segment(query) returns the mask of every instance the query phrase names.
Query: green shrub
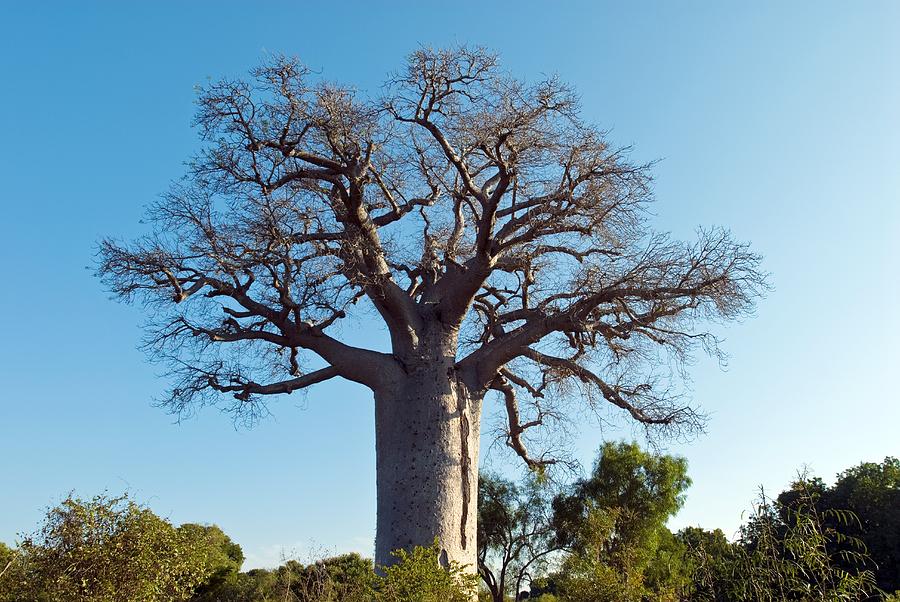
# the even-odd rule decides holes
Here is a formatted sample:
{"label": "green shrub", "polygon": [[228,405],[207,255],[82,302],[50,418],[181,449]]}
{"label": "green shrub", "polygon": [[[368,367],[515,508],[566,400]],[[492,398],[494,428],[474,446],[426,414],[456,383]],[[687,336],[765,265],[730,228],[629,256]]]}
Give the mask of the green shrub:
{"label": "green shrub", "polygon": [[[182,531],[125,496],[109,497],[100,495],[88,501],[70,497],[49,511],[37,532],[23,539],[13,563],[8,565],[0,583],[0,602],[178,602],[190,599],[196,588],[221,569],[224,561],[218,551],[210,547],[231,541],[217,528],[196,526]],[[236,572],[238,565],[233,560],[229,570]],[[242,561],[239,549],[231,553]]]}
{"label": "green shrub", "polygon": [[[857,520],[852,513],[833,509],[817,510],[814,492],[800,488],[790,508],[761,495],[748,524],[742,530],[742,538],[723,555],[701,548],[692,550],[697,568],[694,578],[696,588],[690,600],[741,602],[780,602],[787,600],[834,602],[869,601],[876,591],[872,564],[861,542],[840,532],[830,525],[836,522],[845,524]],[[834,543],[840,543],[843,548],[835,553]]]}
{"label": "green shrub", "polygon": [[231,576],[193,598],[193,602],[468,602],[477,585],[477,575],[467,573],[457,562],[444,569],[439,563],[440,548],[436,544],[430,547],[417,547],[410,551],[395,551],[396,563],[382,568],[382,575],[376,574],[372,561],[355,554],[347,554],[322,560],[306,566],[292,559],[274,570],[255,570]]}
{"label": "green shrub", "polygon": [[384,574],[379,579],[376,597],[377,602],[469,602],[477,589],[478,575],[468,572],[458,563],[451,561],[447,567],[442,567],[439,561],[441,550],[437,541],[430,547],[416,547],[411,551],[400,550],[393,553],[398,562],[382,568]]}

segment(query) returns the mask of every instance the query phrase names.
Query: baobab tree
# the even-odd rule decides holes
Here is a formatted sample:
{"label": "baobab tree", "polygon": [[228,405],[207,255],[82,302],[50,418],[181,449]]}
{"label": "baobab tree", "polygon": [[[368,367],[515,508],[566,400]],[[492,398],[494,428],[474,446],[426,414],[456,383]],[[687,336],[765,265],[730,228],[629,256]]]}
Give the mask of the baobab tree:
{"label": "baobab tree", "polygon": [[[723,229],[704,230],[689,244],[649,230],[645,206],[651,199],[649,166],[631,164],[624,150],[611,147],[601,131],[580,119],[575,93],[555,78],[528,84],[501,71],[495,56],[482,49],[416,50],[377,98],[317,79],[297,61],[279,58],[253,71],[247,80],[223,80],[201,90],[196,121],[203,143],[186,176],[148,210],[153,232],[129,244],[111,239],[101,242],[99,273],[109,288],[124,300],[139,299],[149,307],[148,350],[171,366],[173,385],[163,402],[178,413],[206,404],[223,404],[238,416],[255,416],[268,396],[292,393],[336,377],[369,387],[374,397],[377,468],[376,563],[390,563],[390,550],[441,541],[442,558],[477,567],[476,504],[482,402],[492,393],[505,410],[505,441],[532,469],[541,470],[556,458],[529,448],[535,433],[561,415],[560,399],[579,400],[592,409],[609,403],[648,428],[691,428],[700,418],[673,392],[668,374],[657,369],[660,355],[684,359],[696,346],[716,343],[699,328],[710,320],[730,320],[749,312],[765,284],[758,256]],[[339,330],[353,311],[368,311],[383,322],[390,340],[387,353],[342,342]]]}

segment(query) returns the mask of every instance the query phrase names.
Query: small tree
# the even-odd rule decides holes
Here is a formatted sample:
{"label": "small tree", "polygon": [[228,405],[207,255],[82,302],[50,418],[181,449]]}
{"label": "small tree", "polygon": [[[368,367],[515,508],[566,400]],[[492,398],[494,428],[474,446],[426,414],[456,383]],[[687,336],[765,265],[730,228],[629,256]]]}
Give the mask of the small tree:
{"label": "small tree", "polygon": [[687,473],[687,464],[684,458],[647,452],[634,443],[604,443],[590,476],[575,483],[572,492],[557,496],[553,501],[554,523],[561,545],[577,550],[591,544],[593,529],[588,528],[588,543],[582,537],[595,511],[615,513],[615,525],[607,545],[610,549],[618,546],[644,549],[649,557],[656,547],[659,530],[665,526],[666,521],[680,509],[684,502],[684,493],[691,483]]}
{"label": "small tree", "polygon": [[[700,327],[708,319],[732,320],[746,314],[765,285],[758,256],[721,229],[702,230],[694,243],[682,243],[650,230],[644,214],[651,195],[649,166],[630,163],[624,150],[612,147],[599,129],[581,120],[575,93],[553,77],[530,85],[502,72],[495,56],[481,49],[420,50],[389,81],[383,97],[367,97],[348,87],[313,81],[309,70],[293,60],[277,60],[254,71],[251,81],[223,80],[201,91],[197,121],[205,145],[190,165],[189,174],[148,211],[153,232],[131,244],[106,239],[101,246],[99,273],[110,288],[125,301],[137,296],[151,307],[148,350],[173,367],[173,386],[165,404],[178,413],[203,404],[223,402],[239,416],[254,418],[266,396],[293,393],[337,376],[368,387],[374,394],[377,482],[376,564],[390,564],[392,550],[440,541],[445,556],[475,570],[477,474],[482,403],[488,394],[496,391],[506,412],[506,443],[533,469],[544,467],[555,459],[528,449],[528,435],[562,414],[559,401],[576,396],[594,410],[606,402],[647,427],[694,428],[701,420],[668,386],[660,354],[683,360],[699,342],[714,351],[717,342]],[[358,307],[373,309],[389,334],[387,352],[357,347],[342,341],[337,328]]]}
{"label": "small tree", "polygon": [[479,480],[478,517],[479,573],[494,602],[503,602],[510,590],[517,602],[524,586],[528,585],[533,577],[545,567],[550,556],[561,549],[555,542],[555,534],[552,524],[552,513],[546,487],[533,478],[520,485],[489,475],[480,475]]}
{"label": "small tree", "polygon": [[[660,600],[675,599],[682,577],[680,547],[664,524],[682,507],[685,491],[690,484],[685,458],[647,452],[634,443],[605,443],[591,474],[575,483],[571,491],[558,495],[553,502],[553,520],[558,544],[572,552],[565,560],[557,580],[564,599],[580,600],[638,601],[647,599]],[[680,566],[662,566],[668,560]]]}

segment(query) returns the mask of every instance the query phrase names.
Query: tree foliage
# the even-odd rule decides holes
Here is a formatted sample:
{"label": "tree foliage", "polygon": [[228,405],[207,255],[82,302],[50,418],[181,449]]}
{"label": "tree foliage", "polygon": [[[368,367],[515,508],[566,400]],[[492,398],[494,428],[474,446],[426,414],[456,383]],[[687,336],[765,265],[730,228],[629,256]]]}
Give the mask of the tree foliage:
{"label": "tree foliage", "polygon": [[243,552],[240,546],[232,541],[218,526],[187,523],[178,527],[177,532],[189,545],[192,553],[198,557],[203,566],[208,568],[209,574],[204,581],[195,591],[195,596],[214,589],[221,583],[234,580],[239,572],[244,560]]}
{"label": "tree foliage", "polygon": [[[714,551],[701,546],[693,550],[698,563],[692,599],[737,602],[774,602],[779,601],[830,602],[871,600],[878,592],[869,558],[860,540],[846,536],[832,526],[836,522],[848,525],[857,519],[850,511],[835,509],[817,510],[815,493],[797,486],[794,505],[788,507],[761,494],[748,523],[743,527],[740,540],[734,545],[724,548],[716,541]],[[837,551],[834,544],[842,544],[843,550]]]}
{"label": "tree foliage", "polygon": [[101,495],[89,500],[68,497],[59,505],[49,510],[40,528],[21,542],[11,573],[5,576],[3,590],[10,600],[108,602],[175,602],[189,599],[196,588],[222,568],[218,558],[226,542],[234,557],[243,558],[219,529],[190,526],[182,531],[125,496],[111,497]]}
{"label": "tree foliage", "polygon": [[13,595],[22,580],[21,573],[21,564],[18,560],[18,551],[11,548],[0,541],[0,602],[7,602],[14,599]]}
{"label": "tree foliage", "polygon": [[192,602],[356,602],[371,602],[375,594],[377,579],[371,560],[362,558],[357,554],[347,554],[325,559],[306,565],[292,559],[273,570],[257,569],[243,573],[211,587],[200,596],[195,597]]}
{"label": "tree foliage", "polygon": [[469,602],[477,591],[478,583],[478,576],[469,572],[453,560],[445,561],[441,559],[442,549],[437,541],[430,548],[416,546],[412,551],[398,550],[394,553],[397,559],[396,563],[382,568],[384,574],[378,585],[375,600],[379,602]]}
{"label": "tree foliage", "polygon": [[607,548],[628,547],[655,548],[660,529],[670,517],[680,509],[684,501],[684,493],[691,482],[687,474],[687,464],[684,458],[647,452],[634,443],[607,443],[603,445],[591,474],[575,484],[571,493],[558,496],[553,502],[554,522],[561,544],[577,550],[590,546],[592,516],[599,512],[614,513],[615,526],[610,539],[606,544]]}
{"label": "tree foliage", "polygon": [[[842,510],[851,512],[855,518],[849,521],[841,521],[840,517],[825,516],[826,526],[852,541],[860,541],[873,563],[878,587],[887,592],[900,591],[900,460],[888,456],[881,463],[865,462],[841,472],[832,487],[828,487],[821,479],[804,477],[778,496],[778,503],[785,513],[793,511],[811,498],[816,510],[821,513]],[[835,541],[830,544],[832,552],[843,553],[835,560],[843,569],[852,570],[856,564],[851,558],[843,558],[855,552],[854,547],[843,542]]]}
{"label": "tree foliage", "polygon": [[565,600],[671,600],[683,578],[681,571],[672,564],[680,565],[682,548],[664,525],[683,505],[685,489],[690,485],[684,458],[644,451],[636,443],[605,443],[591,474],[575,483],[571,492],[559,495],[553,500],[554,523],[559,543],[572,551],[563,564],[558,581],[559,592]]}
{"label": "tree foliage", "polygon": [[689,574],[685,567],[685,545],[665,528],[665,523],[681,506],[685,489],[689,486],[684,459],[645,451],[633,443],[607,443],[603,447],[591,474],[566,488],[551,500],[538,479],[530,478],[520,487],[500,479],[485,479],[482,484],[482,557],[492,560],[495,568],[488,567],[486,582],[493,595],[497,584],[511,585],[513,580],[503,581],[504,570],[515,576],[520,566],[548,568],[555,566],[557,570],[544,579],[536,571],[508,591],[517,596],[523,583],[530,586],[530,596],[557,595],[563,600],[670,600],[689,585]]}
{"label": "tree foliage", "polygon": [[477,587],[477,578],[452,560],[442,565],[440,545],[396,552],[397,562],[376,575],[372,561],[355,554],[342,555],[305,565],[292,560],[273,570],[257,569],[242,573],[243,551],[216,526],[185,524],[177,528],[127,497],[100,496],[87,500],[70,497],[49,511],[39,529],[23,540],[15,551],[0,543],[0,602],[367,602],[467,602]]}
{"label": "tree foliage", "polygon": [[347,554],[326,559],[307,565],[291,560],[272,570],[257,569],[243,573],[218,584],[192,599],[192,602],[468,602],[477,586],[477,578],[452,560],[442,567],[440,546],[435,545],[430,547],[415,547],[410,551],[400,550],[396,552],[396,562],[376,574],[372,561],[355,554]]}
{"label": "tree foliage", "polygon": [[[880,532],[895,514],[896,459],[861,464],[841,473],[833,487],[804,474],[775,500],[761,495],[738,538],[731,543],[722,531],[688,527],[673,535],[664,523],[681,504],[688,483],[683,459],[642,450],[634,444],[605,444],[591,473],[550,498],[548,484],[532,475],[516,484],[488,474],[481,481],[480,567],[485,583],[505,583],[500,592],[482,591],[482,600],[532,599],[547,602],[855,602],[897,599],[877,580],[897,569],[886,549],[868,547],[866,541],[894,543]],[[49,512],[38,529],[12,549],[0,543],[0,602],[129,602],[133,601],[250,602],[405,602],[470,600],[478,578],[444,555],[440,545],[396,552],[397,563],[376,573],[373,561],[352,553],[303,564],[291,559],[275,569],[240,572],[243,553],[218,527],[198,524],[173,525],[126,497],[98,496],[88,501],[70,497]],[[836,506],[839,502],[869,513],[864,515]]]}

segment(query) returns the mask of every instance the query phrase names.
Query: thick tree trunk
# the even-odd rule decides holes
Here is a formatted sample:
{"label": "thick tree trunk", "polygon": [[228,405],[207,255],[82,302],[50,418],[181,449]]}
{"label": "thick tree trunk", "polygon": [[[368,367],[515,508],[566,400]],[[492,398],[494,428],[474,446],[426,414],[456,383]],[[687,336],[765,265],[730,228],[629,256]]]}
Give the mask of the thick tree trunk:
{"label": "thick tree trunk", "polygon": [[415,369],[394,390],[376,393],[377,513],[375,564],[383,565],[392,563],[391,551],[418,545],[429,546],[437,539],[442,550],[440,560],[444,565],[451,560],[464,564],[473,574],[477,569],[477,487],[481,398],[473,399],[452,369],[452,358],[435,358]]}

